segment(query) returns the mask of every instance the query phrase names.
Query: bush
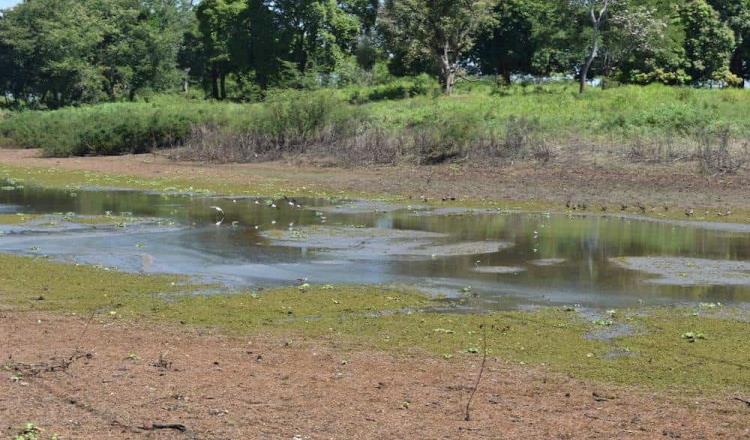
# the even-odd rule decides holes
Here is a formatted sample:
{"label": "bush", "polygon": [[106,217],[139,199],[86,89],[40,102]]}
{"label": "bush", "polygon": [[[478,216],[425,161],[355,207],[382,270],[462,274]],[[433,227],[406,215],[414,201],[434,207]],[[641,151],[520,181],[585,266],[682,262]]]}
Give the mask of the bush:
{"label": "bush", "polygon": [[439,114],[410,128],[409,133],[412,140],[413,148],[419,164],[435,164],[465,156],[470,146],[479,139],[479,122],[474,114],[458,112],[454,114]]}
{"label": "bush", "polygon": [[48,111],[33,111],[21,112],[0,123],[0,136],[10,138],[20,146],[30,148],[42,148],[47,156],[96,155],[108,155],[146,152],[156,148],[170,147],[181,144],[189,135],[193,124],[226,121],[225,108],[206,103],[170,102],[161,101],[154,103],[116,103]]}
{"label": "bush", "polygon": [[541,125],[538,119],[531,119],[524,117],[511,116],[506,120],[504,131],[500,133],[488,131],[478,144],[479,154],[486,156],[505,159],[525,159],[530,158],[540,162],[546,163],[554,158],[554,152],[541,133]]}
{"label": "bush", "polygon": [[404,99],[424,95],[433,95],[440,92],[440,87],[437,81],[425,73],[416,77],[399,79],[382,85],[358,88],[353,91],[350,98],[350,103],[361,104],[367,102]]}
{"label": "bush", "polygon": [[240,130],[251,132],[259,141],[260,154],[274,149],[290,152],[304,152],[307,146],[335,140],[352,134],[360,120],[361,113],[355,111],[339,99],[329,89],[310,92],[288,91],[271,96],[254,118],[249,127],[240,127]]}
{"label": "bush", "polygon": [[705,126],[704,112],[699,111],[695,105],[679,102],[660,105],[650,109],[644,110],[635,115],[631,124],[637,127],[647,126],[654,129],[681,134],[690,134]]}
{"label": "bush", "polygon": [[364,119],[359,111],[354,111],[350,106],[334,95],[331,90],[322,89],[317,91],[287,91],[272,93],[264,104],[254,107],[246,119],[233,120],[226,126],[211,124],[195,127],[186,143],[186,149],[179,154],[200,159],[223,162],[232,161],[250,161],[274,159],[289,153],[304,153],[311,147],[317,147],[327,145],[338,145],[355,135],[358,126]]}

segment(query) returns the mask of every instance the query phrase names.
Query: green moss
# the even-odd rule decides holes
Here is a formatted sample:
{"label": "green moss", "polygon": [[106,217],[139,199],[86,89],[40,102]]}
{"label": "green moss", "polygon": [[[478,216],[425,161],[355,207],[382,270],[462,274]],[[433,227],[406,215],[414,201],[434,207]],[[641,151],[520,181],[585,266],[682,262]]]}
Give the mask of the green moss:
{"label": "green moss", "polygon": [[[258,293],[198,294],[216,286],[194,285],[184,277],[129,274],[88,266],[78,266],[52,262],[47,259],[0,255],[0,305],[17,310],[37,310],[85,313],[97,312],[104,319],[143,319],[215,327],[234,334],[274,333],[294,338],[318,340],[322,338],[342,342],[345,347],[382,350],[404,354],[420,353],[446,357],[474,356],[481,352],[485,335],[489,354],[510,362],[538,366],[584,379],[659,388],[673,387],[688,392],[750,390],[750,344],[747,339],[750,329],[746,311],[725,310],[697,315],[693,310],[671,308],[619,313],[613,318],[614,324],[626,324],[637,330],[635,334],[607,340],[586,337],[600,327],[575,313],[551,308],[531,312],[513,311],[478,314],[433,313],[430,308],[442,304],[419,293],[373,286],[320,286],[281,288]],[[703,333],[706,338],[691,342],[681,336],[687,332]]]}
{"label": "green moss", "polygon": [[38,217],[35,215],[18,213],[20,214],[0,214],[0,224],[5,225],[17,225],[26,223]]}
{"label": "green moss", "polygon": [[63,215],[44,215],[34,214],[18,213],[16,214],[0,214],[0,225],[21,225],[34,221],[39,226],[48,226],[52,227],[60,225],[62,223],[71,223],[96,226],[121,226],[140,220],[134,217],[122,216],[101,215],[95,216]]}
{"label": "green moss", "polygon": [[[747,389],[750,384],[750,324],[742,313],[721,313],[699,316],[691,310],[679,308],[653,309],[646,315],[633,318],[634,322],[642,324],[646,330],[638,335],[619,339],[615,342],[630,349],[632,356],[620,357],[610,362],[610,368],[619,380],[626,383],[650,382],[663,386],[683,386],[687,388],[704,388]],[[688,332],[701,333],[706,337],[693,342],[682,336]],[[592,372],[600,379],[603,374]]]}

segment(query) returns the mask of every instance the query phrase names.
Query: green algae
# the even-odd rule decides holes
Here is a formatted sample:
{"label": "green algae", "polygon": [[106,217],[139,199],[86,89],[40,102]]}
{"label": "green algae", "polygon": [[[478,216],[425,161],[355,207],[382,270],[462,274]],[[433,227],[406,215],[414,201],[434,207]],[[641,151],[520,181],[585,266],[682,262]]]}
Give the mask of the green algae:
{"label": "green algae", "polygon": [[[0,255],[0,307],[12,310],[37,310],[55,312],[95,313],[103,320],[144,320],[217,328],[231,334],[245,335],[273,333],[301,340],[335,340],[348,349],[378,350],[408,355],[413,354],[441,356],[447,358],[480,355],[486,337],[487,354],[511,363],[535,366],[583,379],[661,389],[672,388],[687,392],[750,391],[750,325],[745,311],[717,309],[696,311],[682,308],[657,308],[611,313],[612,322],[629,324],[639,331],[606,340],[586,338],[597,325],[576,312],[555,308],[547,308],[534,311],[510,311],[485,314],[435,313],[435,307],[445,308],[445,302],[429,298],[418,292],[377,286],[304,286],[273,289],[267,291],[209,294],[204,293],[217,287],[191,283],[188,278],[176,276],[128,274],[97,267],[59,263],[40,258]],[[691,343],[680,336],[688,332],[700,332],[706,337]]]}

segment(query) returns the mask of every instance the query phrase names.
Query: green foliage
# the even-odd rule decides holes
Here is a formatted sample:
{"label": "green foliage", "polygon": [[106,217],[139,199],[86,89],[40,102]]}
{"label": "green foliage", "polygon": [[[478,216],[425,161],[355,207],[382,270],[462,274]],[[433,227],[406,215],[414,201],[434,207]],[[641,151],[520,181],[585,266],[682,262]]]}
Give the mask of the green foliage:
{"label": "green foliage", "polygon": [[43,105],[54,107],[87,102],[132,98],[143,89],[164,90],[175,86],[178,79],[176,68],[176,56],[181,40],[178,28],[181,24],[184,10],[173,4],[148,0],[31,0],[23,3],[4,13],[0,22],[0,68],[0,85],[18,101],[24,101],[30,105]]}
{"label": "green foliage", "polygon": [[204,103],[192,103],[178,99],[163,98],[154,103],[116,103],[48,111],[33,111],[21,112],[0,123],[0,136],[11,138],[18,146],[40,148],[49,156],[61,156],[94,154],[105,155],[144,152],[156,148],[179,145],[189,133],[193,124],[204,123],[221,123],[227,120],[232,108]]}
{"label": "green foliage", "polygon": [[240,127],[241,131],[246,130],[265,140],[265,145],[260,148],[261,152],[276,148],[288,151],[302,151],[307,144],[323,140],[333,130],[337,128],[335,124],[346,119],[350,116],[340,111],[342,102],[328,90],[310,92],[282,91],[270,96],[267,102],[248,127]]}
{"label": "green foliage", "polygon": [[480,121],[477,114],[466,112],[455,114],[440,112],[435,113],[409,127],[413,134],[415,153],[420,164],[434,164],[461,157],[465,155],[469,148],[480,136]]}
{"label": "green foliage", "polygon": [[[431,59],[433,65],[437,67],[442,85],[447,95],[452,92],[460,65],[473,47],[480,32],[491,20],[490,10],[492,3],[488,0],[385,0],[381,24],[381,31],[390,45],[397,48],[396,53],[400,53],[407,62],[411,58],[422,58]],[[394,60],[400,61],[402,59],[394,56]]]}
{"label": "green foliage", "polygon": [[351,95],[350,102],[359,104],[372,101],[391,100],[405,99],[423,95],[433,95],[439,91],[439,84],[432,78],[424,73],[418,76],[409,78],[401,78],[381,85],[369,87],[359,87],[355,88]]}
{"label": "green foliage", "polygon": [[734,35],[730,28],[720,20],[719,14],[704,0],[692,0],[680,9],[680,18],[684,27],[685,35],[684,45],[687,62],[687,72],[694,81],[702,82],[711,80],[718,81],[726,81],[733,86],[738,80],[732,76],[728,69],[728,64],[735,45]]}
{"label": "green foliage", "polygon": [[582,97],[577,96],[570,83],[504,87],[494,94],[495,86],[489,82],[479,82],[460,89],[455,97],[436,96],[437,83],[426,75],[371,87],[352,87],[345,89],[291,90],[275,89],[267,91],[265,102],[248,104],[209,102],[164,96],[145,102],[103,104],[50,111],[27,111],[14,113],[0,121],[0,137],[19,146],[44,148],[47,154],[56,156],[137,152],[183,144],[196,127],[211,126],[223,133],[248,137],[256,152],[300,153],[312,146],[324,147],[330,152],[341,152],[356,142],[364,143],[361,148],[390,144],[389,148],[426,164],[465,156],[470,150],[481,152],[497,151],[499,156],[528,157],[534,148],[544,146],[546,139],[553,139],[556,145],[566,145],[568,141],[607,142],[625,143],[674,137],[691,142],[682,142],[684,151],[705,130],[729,125],[737,139],[750,137],[750,123],[742,116],[750,111],[750,96],[743,90],[718,90],[668,87],[660,84],[597,89]]}

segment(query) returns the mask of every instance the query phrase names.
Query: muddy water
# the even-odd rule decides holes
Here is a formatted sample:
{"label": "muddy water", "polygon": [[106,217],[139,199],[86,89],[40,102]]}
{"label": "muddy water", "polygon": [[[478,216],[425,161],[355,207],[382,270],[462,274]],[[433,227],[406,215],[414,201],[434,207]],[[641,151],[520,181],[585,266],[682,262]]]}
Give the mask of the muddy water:
{"label": "muddy water", "polygon": [[[365,202],[345,203],[311,199],[285,200],[215,198],[183,195],[168,196],[131,191],[44,190],[0,181],[0,213],[45,214],[41,218],[19,225],[0,225],[0,251],[28,255],[48,255],[62,260],[104,265],[126,271],[180,273],[233,286],[256,288],[307,282],[311,284],[362,283],[409,285],[447,296],[472,295],[486,308],[512,308],[532,305],[575,304],[591,307],[620,307],[629,305],[716,302],[731,304],[750,304],[750,228],[699,226],[609,217],[531,214],[399,206]],[[69,213],[81,216],[125,215],[127,220],[96,225],[49,221]]]}

